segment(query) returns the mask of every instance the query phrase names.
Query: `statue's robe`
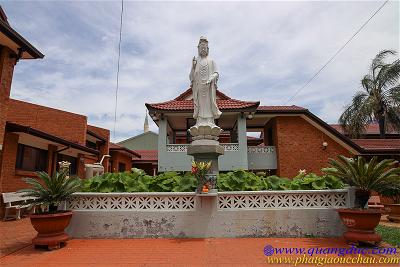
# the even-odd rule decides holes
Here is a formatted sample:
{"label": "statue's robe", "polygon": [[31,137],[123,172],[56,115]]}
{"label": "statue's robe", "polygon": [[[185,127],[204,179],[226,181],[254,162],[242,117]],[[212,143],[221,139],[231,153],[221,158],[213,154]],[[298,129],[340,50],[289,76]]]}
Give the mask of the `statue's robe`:
{"label": "statue's robe", "polygon": [[[214,119],[220,118],[221,112],[217,107],[216,98],[216,93],[218,76],[217,68],[215,62],[211,59],[207,57],[203,60],[201,57],[197,57],[197,63],[195,68],[192,67],[189,77],[191,82],[191,86],[193,95],[194,109],[193,117],[197,120],[197,124],[204,122],[207,123],[207,122],[214,123]],[[206,84],[207,81],[212,78],[213,75],[217,77],[210,84]]]}

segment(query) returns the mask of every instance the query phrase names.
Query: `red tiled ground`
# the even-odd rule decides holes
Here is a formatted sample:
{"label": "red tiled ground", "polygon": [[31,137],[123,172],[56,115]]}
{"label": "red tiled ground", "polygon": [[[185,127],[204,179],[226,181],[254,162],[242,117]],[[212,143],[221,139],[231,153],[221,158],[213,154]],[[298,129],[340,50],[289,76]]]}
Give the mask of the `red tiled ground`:
{"label": "red tiled ground", "polygon": [[[109,239],[98,239],[86,240],[78,239],[70,240],[66,247],[56,251],[35,250],[32,245],[27,246],[1,258],[0,263],[1,267],[10,266],[97,266],[227,266],[266,266],[267,258],[263,253],[263,249],[267,244],[276,247],[301,247],[305,248],[318,247],[348,247],[341,238],[237,238],[233,239],[225,238],[216,239],[127,239],[123,240]],[[27,218],[19,221],[14,222],[15,226],[10,222],[0,223],[1,237],[8,236],[8,241],[13,236],[21,239],[26,245],[32,236],[32,229]],[[376,264],[371,266],[398,266],[392,265]],[[294,266],[281,264],[273,266]],[[17,234],[24,230],[27,234]],[[350,266],[366,266],[365,264]],[[302,266],[317,266],[315,265],[298,265]]]}
{"label": "red tiled ground", "polygon": [[25,219],[10,221],[0,221],[0,257],[2,257],[13,252],[22,248],[30,245],[32,239],[36,234],[36,232],[31,225],[29,218],[23,218]]}

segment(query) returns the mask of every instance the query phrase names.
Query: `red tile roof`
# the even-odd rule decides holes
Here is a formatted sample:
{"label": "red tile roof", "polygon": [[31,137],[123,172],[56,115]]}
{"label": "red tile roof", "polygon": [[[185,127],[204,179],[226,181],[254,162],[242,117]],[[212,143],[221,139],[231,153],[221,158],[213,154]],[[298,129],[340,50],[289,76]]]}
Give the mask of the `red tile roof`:
{"label": "red tile roof", "polygon": [[[193,100],[172,100],[165,102],[161,103],[147,104],[145,105],[150,109],[160,110],[177,111],[193,111]],[[256,109],[260,102],[250,102],[232,99],[217,99],[217,106],[222,110],[230,110],[241,109],[252,108]]]}
{"label": "red tile roof", "polygon": [[290,106],[259,106],[257,109],[257,111],[273,112],[286,111],[304,111],[308,109],[301,107],[293,105]]}
{"label": "red tile roof", "polygon": [[158,151],[156,150],[137,150],[135,151],[141,155],[141,158],[135,159],[133,160],[136,161],[158,161]]}
{"label": "red tile roof", "polygon": [[[180,95],[173,100],[184,100],[189,97],[192,93],[192,89],[190,88],[188,89]],[[220,91],[218,90],[216,90],[216,92],[217,98],[226,100],[231,98],[226,95]]]}
{"label": "red tile roof", "polygon": [[353,141],[354,142],[360,146],[365,149],[381,150],[389,150],[387,149],[394,150],[400,150],[400,139],[352,139]]}
{"label": "red tile roof", "polygon": [[[372,123],[367,126],[365,134],[379,134],[379,125],[376,123]],[[343,127],[339,124],[331,124],[329,125],[338,131],[343,134],[345,133]],[[393,129],[389,129],[387,132],[387,134],[400,134],[400,132],[398,132]]]}
{"label": "red tile roof", "polygon": [[109,150],[119,151],[123,151],[128,153],[132,155],[132,156],[139,157],[140,159],[141,155],[138,152],[127,148],[111,142],[109,144]]}
{"label": "red tile roof", "polygon": [[[170,111],[193,111],[193,99],[187,100],[187,99],[192,93],[191,87],[183,93],[177,97],[173,100],[168,101],[159,103],[146,103],[147,109]],[[233,99],[222,93],[221,91],[217,90],[216,95],[217,93],[217,105],[222,111],[226,110],[249,109],[256,109],[260,102],[252,102]]]}

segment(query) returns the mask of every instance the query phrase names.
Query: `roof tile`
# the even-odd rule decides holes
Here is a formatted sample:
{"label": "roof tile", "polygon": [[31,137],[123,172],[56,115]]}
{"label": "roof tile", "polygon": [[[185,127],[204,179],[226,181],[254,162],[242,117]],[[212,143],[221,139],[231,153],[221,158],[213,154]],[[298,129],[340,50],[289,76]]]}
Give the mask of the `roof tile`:
{"label": "roof tile", "polygon": [[400,139],[352,139],[353,141],[354,142],[365,149],[374,149],[378,150],[381,149],[388,150],[386,149],[400,150]]}

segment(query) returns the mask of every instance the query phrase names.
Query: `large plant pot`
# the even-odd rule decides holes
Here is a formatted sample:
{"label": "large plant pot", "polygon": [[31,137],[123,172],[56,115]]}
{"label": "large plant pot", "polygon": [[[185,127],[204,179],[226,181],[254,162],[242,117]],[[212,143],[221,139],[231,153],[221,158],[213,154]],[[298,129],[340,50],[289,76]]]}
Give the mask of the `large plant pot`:
{"label": "large plant pot", "polygon": [[48,249],[51,250],[60,248],[61,243],[66,242],[70,237],[64,232],[65,228],[69,225],[72,215],[72,211],[66,211],[52,214],[34,214],[30,215],[30,219],[33,227],[38,233],[36,237],[31,241],[35,246],[40,245],[48,246]]}
{"label": "large plant pot", "polygon": [[387,219],[393,222],[400,222],[400,204],[384,204],[385,208],[385,212],[389,213]]}
{"label": "large plant pot", "polygon": [[381,216],[381,212],[377,210],[367,210],[345,209],[337,209],[339,215],[344,225],[347,227],[347,231],[342,235],[346,240],[350,242],[380,242],[382,239],[380,235],[375,232],[375,228],[379,223]]}

